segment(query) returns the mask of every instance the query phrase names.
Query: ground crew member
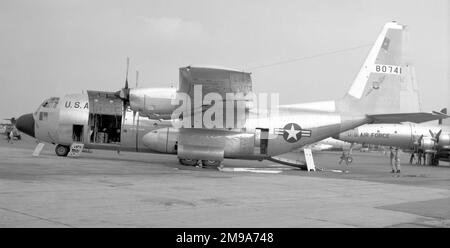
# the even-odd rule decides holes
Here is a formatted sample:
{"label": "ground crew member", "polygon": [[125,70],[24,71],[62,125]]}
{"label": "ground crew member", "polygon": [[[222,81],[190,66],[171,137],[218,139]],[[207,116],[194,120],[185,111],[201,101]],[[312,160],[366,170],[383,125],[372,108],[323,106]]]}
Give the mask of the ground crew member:
{"label": "ground crew member", "polygon": [[390,162],[392,170],[391,173],[395,173],[394,167],[394,163],[393,160],[395,156],[394,152],[394,148],[392,147],[388,148],[390,149]]}
{"label": "ground crew member", "polygon": [[415,152],[412,152],[411,155],[410,160],[410,164],[414,164],[413,163],[415,159]]}
{"label": "ground crew member", "polygon": [[13,143],[12,138],[13,140],[13,133],[11,128],[9,127],[7,127],[6,130],[6,132],[8,143]]}
{"label": "ground crew member", "polygon": [[347,166],[348,166],[348,162],[347,157],[345,153],[345,151],[344,151],[341,156],[340,159],[339,164],[340,164],[344,161],[345,161]]}
{"label": "ground crew member", "polygon": [[396,148],[390,147],[390,159],[391,169],[392,167],[391,173],[400,173],[400,160],[398,156],[398,148]]}
{"label": "ground crew member", "polygon": [[400,173],[400,159],[398,155],[398,148],[395,148],[395,167],[396,173]]}
{"label": "ground crew member", "polygon": [[415,163],[421,165],[422,163],[422,151],[420,150],[418,150],[417,163]]}

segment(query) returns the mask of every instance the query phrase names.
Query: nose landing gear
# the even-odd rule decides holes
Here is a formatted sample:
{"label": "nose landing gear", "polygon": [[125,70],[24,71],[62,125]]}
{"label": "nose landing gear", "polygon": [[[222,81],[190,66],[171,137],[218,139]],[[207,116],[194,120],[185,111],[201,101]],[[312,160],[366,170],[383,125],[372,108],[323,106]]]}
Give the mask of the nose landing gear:
{"label": "nose landing gear", "polygon": [[63,156],[63,157],[67,156],[67,155],[69,152],[70,148],[67,146],[62,145],[58,144],[55,148],[55,153],[59,156]]}

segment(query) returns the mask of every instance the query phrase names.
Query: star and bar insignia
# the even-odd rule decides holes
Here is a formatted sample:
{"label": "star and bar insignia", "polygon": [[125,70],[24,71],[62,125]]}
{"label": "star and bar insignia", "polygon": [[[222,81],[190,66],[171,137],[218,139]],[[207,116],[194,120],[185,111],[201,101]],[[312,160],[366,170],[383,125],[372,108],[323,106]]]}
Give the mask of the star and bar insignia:
{"label": "star and bar insignia", "polygon": [[298,124],[294,123],[289,123],[284,126],[284,128],[277,128],[274,130],[275,134],[282,135],[284,139],[285,140],[290,143],[294,143],[298,141],[303,137],[310,137],[312,133],[312,131],[310,130],[302,129]]}

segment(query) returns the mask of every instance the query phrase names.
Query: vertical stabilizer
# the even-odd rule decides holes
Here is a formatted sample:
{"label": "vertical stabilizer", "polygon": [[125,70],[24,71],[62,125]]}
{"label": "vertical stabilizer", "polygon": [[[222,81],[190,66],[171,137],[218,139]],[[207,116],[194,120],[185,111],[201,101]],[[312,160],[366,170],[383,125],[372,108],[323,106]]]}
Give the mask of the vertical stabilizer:
{"label": "vertical stabilizer", "polygon": [[395,22],[390,22],[385,24],[369,53],[364,63],[356,77],[347,94],[341,99],[337,101],[337,107],[339,111],[344,112],[371,114],[401,113],[410,112],[419,112],[420,110],[417,88],[414,79],[414,72],[410,65],[405,62],[405,45],[407,37],[406,32],[406,26],[398,24]]}

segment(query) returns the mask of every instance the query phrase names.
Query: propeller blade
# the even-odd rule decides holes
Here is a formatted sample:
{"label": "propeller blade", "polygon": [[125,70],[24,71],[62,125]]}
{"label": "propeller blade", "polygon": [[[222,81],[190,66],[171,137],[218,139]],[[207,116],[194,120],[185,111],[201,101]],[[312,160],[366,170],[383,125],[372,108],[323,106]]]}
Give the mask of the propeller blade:
{"label": "propeller blade", "polygon": [[436,135],[436,143],[439,143],[439,138],[442,132],[442,128]]}
{"label": "propeller blade", "polygon": [[138,83],[139,75],[139,71],[136,71],[136,86],[134,87],[138,88]]}
{"label": "propeller blade", "polygon": [[430,129],[429,132],[430,133],[432,138],[435,138],[435,135]]}
{"label": "propeller blade", "polygon": [[125,86],[124,89],[128,89],[129,88],[128,85],[128,78],[129,64],[129,57],[127,57],[127,61],[126,74]]}
{"label": "propeller blade", "polygon": [[[115,96],[121,99],[123,104],[122,105],[122,130],[124,130],[125,123],[126,113],[129,103],[129,92],[130,90],[128,84],[128,80],[129,64],[130,60],[128,56],[127,58],[126,73],[125,85],[124,88],[119,91],[118,90],[115,94]],[[117,151],[119,154],[120,152],[120,145]]]}
{"label": "propeller blade", "polygon": [[6,118],[3,120],[9,120],[12,125],[15,125],[16,124],[16,120],[15,117],[10,117],[12,118]]}

